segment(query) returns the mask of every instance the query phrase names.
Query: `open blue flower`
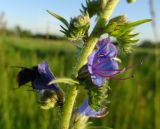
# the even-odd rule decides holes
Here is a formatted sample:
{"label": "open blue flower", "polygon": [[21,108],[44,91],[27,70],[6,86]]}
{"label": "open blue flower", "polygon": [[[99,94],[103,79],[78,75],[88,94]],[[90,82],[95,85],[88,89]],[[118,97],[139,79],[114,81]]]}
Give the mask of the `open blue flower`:
{"label": "open blue flower", "polygon": [[22,68],[22,70],[18,73],[17,78],[18,85],[21,86],[31,81],[32,85],[32,88],[36,90],[50,89],[56,91],[56,92],[60,90],[59,89],[58,84],[56,84],[48,85],[49,82],[55,79],[55,78],[49,67],[47,62],[43,62],[45,63],[38,64],[38,65],[31,68],[23,67],[19,67],[17,68]]}
{"label": "open blue flower", "polygon": [[96,118],[100,118],[105,116],[109,113],[106,111],[106,108],[103,108],[98,111],[95,110],[90,107],[88,103],[88,99],[86,99],[83,103],[82,105],[77,112],[79,116],[84,116]]}
{"label": "open blue flower", "polygon": [[18,85],[21,86],[29,82],[33,83],[32,84],[32,88],[38,92],[40,96],[40,100],[42,103],[43,99],[45,102],[48,102],[48,100],[52,100],[54,96],[55,99],[54,91],[56,93],[58,105],[62,106],[63,98],[63,93],[61,89],[59,88],[58,84],[56,84],[48,85],[49,82],[55,79],[55,78],[49,67],[48,63],[46,62],[42,62],[44,63],[38,64],[38,65],[31,68],[23,67],[17,67],[22,69],[21,70],[21,71],[18,73],[17,78]]}
{"label": "open blue flower", "polygon": [[[127,68],[119,69],[118,68],[118,63],[115,59],[115,58],[118,54],[118,51],[115,45],[111,43],[109,38],[108,37],[101,40],[97,43],[97,50],[93,51],[89,57],[88,58],[88,70],[91,76],[92,82],[97,86],[101,86],[105,83],[106,79],[116,79],[114,76],[127,70]],[[121,80],[120,78],[119,80]]]}
{"label": "open blue flower", "polygon": [[49,82],[55,79],[55,78],[49,67],[47,62],[45,62],[41,64],[38,64],[37,68],[38,74],[34,81],[32,83],[34,89],[40,89],[38,90],[45,89],[50,89],[55,91],[58,92],[59,90],[58,84],[56,84],[48,85]]}

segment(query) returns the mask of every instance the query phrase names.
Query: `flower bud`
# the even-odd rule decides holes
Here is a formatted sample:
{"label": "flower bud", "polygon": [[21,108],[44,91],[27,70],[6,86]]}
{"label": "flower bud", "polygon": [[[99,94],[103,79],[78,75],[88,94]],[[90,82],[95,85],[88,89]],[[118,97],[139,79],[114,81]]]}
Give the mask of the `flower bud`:
{"label": "flower bud", "polygon": [[123,24],[127,22],[127,20],[125,16],[124,15],[120,15],[120,16],[115,17],[110,20],[109,23],[110,24],[114,23],[114,22],[118,24]]}
{"label": "flower bud", "polygon": [[73,118],[72,122],[73,120],[73,127],[72,125],[71,129],[79,129],[77,128],[81,127],[81,129],[86,129],[86,128],[88,124],[88,122],[87,122],[89,118],[89,117],[85,115],[82,115],[76,112],[75,114],[74,112]]}
{"label": "flower bud", "polygon": [[133,33],[134,27],[138,26],[139,25],[144,23],[149,22],[152,20],[150,19],[146,19],[133,22],[128,22],[125,17],[125,16],[121,15],[123,16],[117,16],[119,17],[112,18],[106,26],[105,28],[105,32],[109,34],[111,36],[115,37],[117,39],[118,45],[121,50],[126,53],[131,53],[134,48],[136,45],[135,43],[139,40],[137,39],[133,39],[139,34],[137,33]]}
{"label": "flower bud", "polygon": [[68,27],[68,30],[65,30],[65,33],[68,39],[69,38],[71,40],[77,40],[84,37],[88,30],[90,23],[90,19],[88,13],[84,13],[86,14],[80,15],[79,16],[72,19],[71,19],[70,23]]}
{"label": "flower bud", "polygon": [[124,15],[120,15],[122,16],[119,16],[112,18],[109,22],[106,27],[106,32],[110,35],[116,37],[120,36],[123,32],[122,30],[127,23],[127,20],[125,16]]}
{"label": "flower bud", "polygon": [[88,24],[89,24],[90,19],[89,18],[88,14],[87,13],[84,15],[79,15],[78,17],[74,18],[72,22],[73,22],[75,28],[76,27],[77,28],[85,26]]}

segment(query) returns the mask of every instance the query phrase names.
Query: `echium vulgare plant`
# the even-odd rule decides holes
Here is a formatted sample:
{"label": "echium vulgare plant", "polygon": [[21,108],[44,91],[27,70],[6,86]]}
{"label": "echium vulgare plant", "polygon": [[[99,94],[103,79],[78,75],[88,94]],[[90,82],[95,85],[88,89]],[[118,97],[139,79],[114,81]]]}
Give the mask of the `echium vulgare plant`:
{"label": "echium vulgare plant", "polygon": [[[107,104],[109,103],[108,96],[108,90],[110,89],[108,80],[124,80],[129,79],[133,77],[133,75],[123,78],[118,78],[117,75],[122,74],[132,67],[127,65],[125,68],[120,68],[118,63],[122,60],[118,56],[123,53],[131,53],[134,49],[136,45],[134,44],[139,40],[134,39],[139,33],[133,33],[134,27],[152,20],[147,19],[131,22],[129,22],[125,16],[121,15],[110,19],[112,13],[119,2],[119,0],[86,0],[86,5],[82,4],[82,9],[80,9],[80,15],[73,18],[69,21],[57,14],[50,11],[47,12],[56,18],[63,23],[61,32],[65,34],[68,39],[74,41],[82,40],[82,46],[79,50],[79,56],[74,68],[71,74],[71,78],[55,78],[49,67],[48,62],[43,62],[35,66],[30,68],[18,66],[21,70],[17,76],[17,81],[20,87],[21,86],[29,82],[33,83],[32,84],[32,88],[36,91],[39,96],[39,101],[41,108],[46,109],[52,108],[58,106],[62,114],[61,120],[60,129],[86,129],[90,127],[89,118],[98,118],[105,117],[108,113]],[[84,88],[87,92],[87,97],[84,101],[82,105],[79,109],[74,110],[74,105],[76,98],[81,86],[84,86]],[[91,33],[88,32],[90,27],[90,22],[94,15],[96,18],[96,23]],[[70,89],[68,93],[64,93],[60,86],[61,83],[65,83],[66,85],[70,85]],[[116,46],[111,40],[113,36],[118,44]],[[136,1],[134,0],[127,0],[128,4]],[[103,34],[104,38],[100,38]],[[104,36],[105,33],[108,36]]]}

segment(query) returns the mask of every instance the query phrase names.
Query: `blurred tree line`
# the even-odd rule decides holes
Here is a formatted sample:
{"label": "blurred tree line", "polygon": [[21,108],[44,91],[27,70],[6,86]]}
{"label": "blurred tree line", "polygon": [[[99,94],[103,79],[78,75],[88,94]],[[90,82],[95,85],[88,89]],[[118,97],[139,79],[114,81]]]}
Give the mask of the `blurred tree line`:
{"label": "blurred tree line", "polygon": [[6,13],[2,12],[0,14],[0,36],[3,35],[10,36],[14,36],[24,38],[24,37],[28,38],[26,37],[33,38],[47,39],[60,40],[65,40],[65,37],[64,37],[57,35],[47,34],[49,33],[44,34],[40,33],[33,34],[31,30],[24,29],[19,26],[20,25],[15,26],[12,30],[11,28],[7,28],[7,22],[5,18],[5,14]]}
{"label": "blurred tree line", "polygon": [[0,14],[0,35],[1,35],[6,31],[6,27],[7,23],[5,19],[5,13],[3,12],[1,13]]}
{"label": "blurred tree line", "polygon": [[139,46],[142,48],[155,48],[156,46],[160,48],[160,42],[156,43],[154,43],[151,41],[145,40],[147,41],[143,41]]}
{"label": "blurred tree line", "polygon": [[[5,18],[5,14],[6,13],[2,12],[0,14],[0,36],[3,35],[10,36],[14,36],[22,38],[28,38],[26,37],[31,38],[45,39],[56,40],[66,40],[66,38],[58,35],[53,35],[48,33],[44,34],[40,33],[33,34],[31,31],[31,30],[24,29],[22,28],[18,25],[13,28],[14,29],[8,28],[7,27],[7,22]],[[155,48],[155,43],[154,43],[150,41],[143,41],[139,46],[143,48]],[[160,43],[159,42],[157,46],[160,47]]]}

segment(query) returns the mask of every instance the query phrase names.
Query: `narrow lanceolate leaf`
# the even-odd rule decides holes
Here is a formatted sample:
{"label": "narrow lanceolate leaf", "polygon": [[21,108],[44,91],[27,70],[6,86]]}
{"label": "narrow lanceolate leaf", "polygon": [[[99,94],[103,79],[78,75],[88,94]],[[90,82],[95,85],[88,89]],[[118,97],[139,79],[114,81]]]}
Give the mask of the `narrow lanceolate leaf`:
{"label": "narrow lanceolate leaf", "polygon": [[69,23],[68,24],[67,20],[64,20],[66,19],[61,16],[48,10],[47,11],[48,13],[60,21],[65,25],[68,27]]}
{"label": "narrow lanceolate leaf", "polygon": [[144,23],[151,22],[153,20],[149,19],[145,19],[143,20],[139,20],[128,24],[128,27],[134,27],[140,25]]}
{"label": "narrow lanceolate leaf", "polygon": [[[101,2],[98,0],[86,0],[86,5],[81,4],[82,8],[82,9],[79,10],[83,13],[84,13],[88,12],[90,17],[93,17],[95,15],[100,15],[101,10],[102,12]],[[105,6],[105,3],[103,3],[103,6]]]}
{"label": "narrow lanceolate leaf", "polygon": [[59,83],[62,83],[70,85],[78,85],[79,83],[79,82],[70,78],[60,78],[56,79],[50,82],[49,83],[48,85]]}
{"label": "narrow lanceolate leaf", "polygon": [[130,38],[131,38],[135,37],[139,35],[139,33],[134,33],[136,34],[131,34],[127,36]]}
{"label": "narrow lanceolate leaf", "polygon": [[63,30],[66,32],[68,31],[66,28],[61,25],[60,26],[62,29]]}

